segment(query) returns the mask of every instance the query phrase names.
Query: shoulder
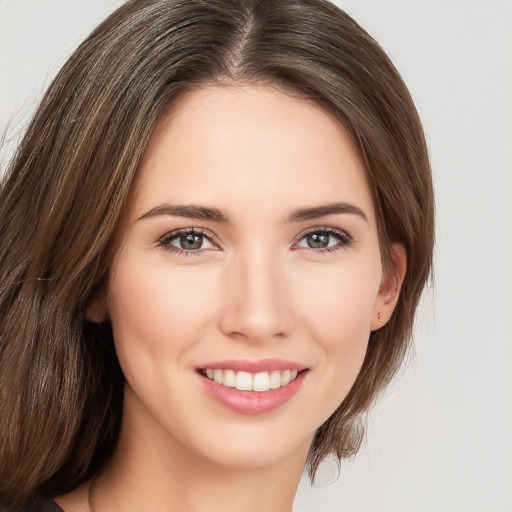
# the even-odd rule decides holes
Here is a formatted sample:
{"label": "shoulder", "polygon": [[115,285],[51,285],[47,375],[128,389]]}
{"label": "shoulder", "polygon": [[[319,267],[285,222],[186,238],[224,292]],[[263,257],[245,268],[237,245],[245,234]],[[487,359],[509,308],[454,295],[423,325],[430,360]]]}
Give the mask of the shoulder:
{"label": "shoulder", "polygon": [[22,506],[8,505],[0,502],[0,512],[64,512],[52,499],[48,498],[42,498],[30,504],[27,504]]}

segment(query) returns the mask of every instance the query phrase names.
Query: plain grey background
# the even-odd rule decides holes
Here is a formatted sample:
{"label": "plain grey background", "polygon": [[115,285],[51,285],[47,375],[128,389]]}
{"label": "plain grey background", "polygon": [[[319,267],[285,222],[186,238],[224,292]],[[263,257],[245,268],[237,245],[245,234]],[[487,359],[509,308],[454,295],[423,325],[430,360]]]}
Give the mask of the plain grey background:
{"label": "plain grey background", "polygon": [[[357,19],[384,47],[408,84],[422,116],[430,147],[437,197],[437,239],[435,285],[425,296],[418,316],[413,357],[370,416],[367,442],[354,461],[345,463],[335,484],[336,472],[328,463],[321,472],[321,486],[313,489],[305,478],[296,499],[297,512],[459,512],[512,512],[512,242],[512,1],[504,0],[340,0],[336,3]],[[1,155],[3,169],[21,131],[49,82],[71,52],[96,24],[123,2],[119,0],[0,0],[0,134],[9,127]]]}

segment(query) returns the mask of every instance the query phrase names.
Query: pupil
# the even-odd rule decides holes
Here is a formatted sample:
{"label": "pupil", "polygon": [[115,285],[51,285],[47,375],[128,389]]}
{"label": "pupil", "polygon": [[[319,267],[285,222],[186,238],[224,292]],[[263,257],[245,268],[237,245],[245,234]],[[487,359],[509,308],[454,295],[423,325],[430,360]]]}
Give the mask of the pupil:
{"label": "pupil", "polygon": [[314,234],[309,234],[307,237],[307,242],[309,247],[312,248],[324,248],[328,246],[329,238],[330,234],[322,234],[312,233]]}
{"label": "pupil", "polygon": [[192,234],[188,234],[180,236],[180,244],[183,249],[191,250],[200,249],[202,245],[202,235]]}

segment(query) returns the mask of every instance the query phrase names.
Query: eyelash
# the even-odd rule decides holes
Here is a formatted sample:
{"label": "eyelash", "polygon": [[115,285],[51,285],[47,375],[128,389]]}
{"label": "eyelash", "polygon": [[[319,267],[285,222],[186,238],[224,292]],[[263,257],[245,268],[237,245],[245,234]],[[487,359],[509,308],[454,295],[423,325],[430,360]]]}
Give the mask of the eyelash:
{"label": "eyelash", "polygon": [[332,253],[345,248],[350,247],[353,243],[352,237],[347,233],[345,231],[329,227],[315,227],[304,232],[299,235],[293,245],[294,249],[298,249],[297,244],[308,235],[315,234],[327,235],[337,240],[338,244],[328,247],[320,248],[301,247],[316,254],[321,254]]}
{"label": "eyelash", "polygon": [[205,249],[191,250],[181,249],[170,244],[172,241],[184,235],[200,235],[209,241],[212,245],[217,246],[212,240],[212,235],[205,230],[193,228],[186,228],[167,233],[157,241],[157,246],[161,247],[170,252],[178,254],[187,257],[191,257],[200,256]]}
{"label": "eyelash", "polygon": [[[353,244],[353,239],[349,234],[341,230],[329,227],[317,227],[308,230],[300,234],[292,245],[292,250],[305,249],[316,254],[323,254],[335,252],[341,249],[349,247]],[[193,228],[186,228],[167,233],[157,241],[157,246],[174,253],[187,257],[196,257],[201,255],[207,249],[187,250],[174,247],[171,242],[184,235],[200,235],[210,242],[214,246],[219,247],[212,240],[212,235],[205,230]],[[313,234],[322,235],[327,235],[335,239],[339,242],[333,246],[322,248],[298,247],[297,244],[306,237]]]}

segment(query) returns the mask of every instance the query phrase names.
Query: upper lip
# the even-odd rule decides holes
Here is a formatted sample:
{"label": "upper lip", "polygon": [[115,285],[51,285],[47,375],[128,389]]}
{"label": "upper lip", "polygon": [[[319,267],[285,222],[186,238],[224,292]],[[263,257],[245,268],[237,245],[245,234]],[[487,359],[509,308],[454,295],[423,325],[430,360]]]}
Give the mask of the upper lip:
{"label": "upper lip", "polygon": [[250,373],[256,373],[268,371],[285,370],[294,370],[301,371],[307,369],[306,366],[296,362],[280,359],[270,358],[265,359],[253,360],[225,360],[206,363],[198,368],[200,370],[211,369],[213,370],[218,369],[225,370],[244,371]]}

